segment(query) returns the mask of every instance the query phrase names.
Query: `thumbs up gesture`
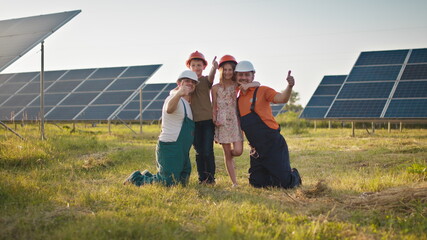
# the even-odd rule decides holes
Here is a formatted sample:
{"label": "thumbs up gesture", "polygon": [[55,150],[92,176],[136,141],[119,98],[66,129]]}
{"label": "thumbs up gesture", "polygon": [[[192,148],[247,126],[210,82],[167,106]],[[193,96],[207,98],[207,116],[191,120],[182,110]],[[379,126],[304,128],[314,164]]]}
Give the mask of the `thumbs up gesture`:
{"label": "thumbs up gesture", "polygon": [[295,81],[293,76],[291,74],[291,70],[289,70],[288,73],[286,80],[287,80],[289,86],[293,87],[295,85]]}
{"label": "thumbs up gesture", "polygon": [[212,64],[213,68],[218,69],[218,62],[216,60],[217,56],[215,56],[212,62]]}

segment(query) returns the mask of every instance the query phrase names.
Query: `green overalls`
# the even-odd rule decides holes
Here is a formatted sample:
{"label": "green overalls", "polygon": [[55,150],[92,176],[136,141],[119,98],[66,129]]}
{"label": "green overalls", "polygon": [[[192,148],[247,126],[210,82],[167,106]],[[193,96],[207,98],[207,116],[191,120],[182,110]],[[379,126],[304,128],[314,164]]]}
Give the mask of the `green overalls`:
{"label": "green overalls", "polygon": [[191,165],[189,155],[190,149],[193,143],[194,135],[194,128],[195,126],[194,121],[188,118],[185,104],[181,98],[182,105],[183,104],[185,113],[182,125],[178,138],[175,142],[163,142],[159,141],[156,149],[158,173],[154,175],[147,171],[142,172],[136,171],[129,176],[128,181],[137,186],[159,182],[167,186],[170,186],[179,183],[186,185],[189,179],[191,171]]}

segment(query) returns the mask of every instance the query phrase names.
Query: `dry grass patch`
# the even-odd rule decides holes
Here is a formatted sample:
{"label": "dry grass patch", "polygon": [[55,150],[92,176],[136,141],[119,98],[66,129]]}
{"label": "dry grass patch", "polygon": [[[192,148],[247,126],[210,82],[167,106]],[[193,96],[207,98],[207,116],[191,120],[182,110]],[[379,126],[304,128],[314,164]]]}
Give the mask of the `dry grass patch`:
{"label": "dry grass patch", "polygon": [[[345,202],[346,208],[353,209],[359,209],[368,210],[372,209],[381,210],[394,210],[403,211],[410,203],[414,202],[427,203],[427,185],[426,181],[412,186],[404,186],[392,188],[379,192],[367,192],[363,193],[358,197],[351,197]],[[412,208],[409,207],[408,211],[412,213]]]}

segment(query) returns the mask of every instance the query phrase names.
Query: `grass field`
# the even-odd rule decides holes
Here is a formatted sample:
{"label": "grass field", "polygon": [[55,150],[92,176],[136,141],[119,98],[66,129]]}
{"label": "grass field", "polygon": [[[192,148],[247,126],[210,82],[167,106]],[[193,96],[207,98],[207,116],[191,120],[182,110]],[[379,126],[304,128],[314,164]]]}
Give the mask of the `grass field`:
{"label": "grass field", "polygon": [[159,130],[159,126],[144,126],[143,136],[136,135],[121,125],[114,126],[110,136],[105,125],[94,127],[77,126],[77,131],[71,133],[69,129],[47,124],[46,129],[47,141],[40,141],[37,126],[18,127],[17,131],[27,139],[22,141],[10,132],[0,128],[0,239],[427,239],[427,131],[419,129],[387,132],[379,129],[371,136],[364,130],[357,130],[356,137],[350,137],[351,129],[306,129],[295,135],[290,128],[282,131],[288,143],[291,155],[291,166],[299,169],[303,179],[303,187],[294,190],[272,189],[257,189],[250,187],[247,180],[249,163],[247,143],[243,155],[235,160],[240,187],[233,189],[224,167],[221,146],[215,145],[217,169],[217,184],[213,186],[198,185],[193,150],[191,156],[193,168],[189,186],[164,187],[158,184],[140,187],[122,185],[122,180],[135,169],[155,171],[155,146]]}

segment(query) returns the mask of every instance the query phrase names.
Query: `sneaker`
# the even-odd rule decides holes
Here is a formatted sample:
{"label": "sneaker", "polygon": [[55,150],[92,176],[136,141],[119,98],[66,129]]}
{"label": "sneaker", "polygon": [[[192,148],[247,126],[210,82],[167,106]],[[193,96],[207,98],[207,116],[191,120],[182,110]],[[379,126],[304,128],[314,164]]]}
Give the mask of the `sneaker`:
{"label": "sneaker", "polygon": [[145,170],[140,174],[148,177],[153,177],[153,174],[148,171],[149,170]]}
{"label": "sneaker", "polygon": [[133,172],[123,181],[123,185],[127,185],[128,184],[133,183],[133,180],[136,175],[140,175],[142,173],[139,171],[135,171]]}

